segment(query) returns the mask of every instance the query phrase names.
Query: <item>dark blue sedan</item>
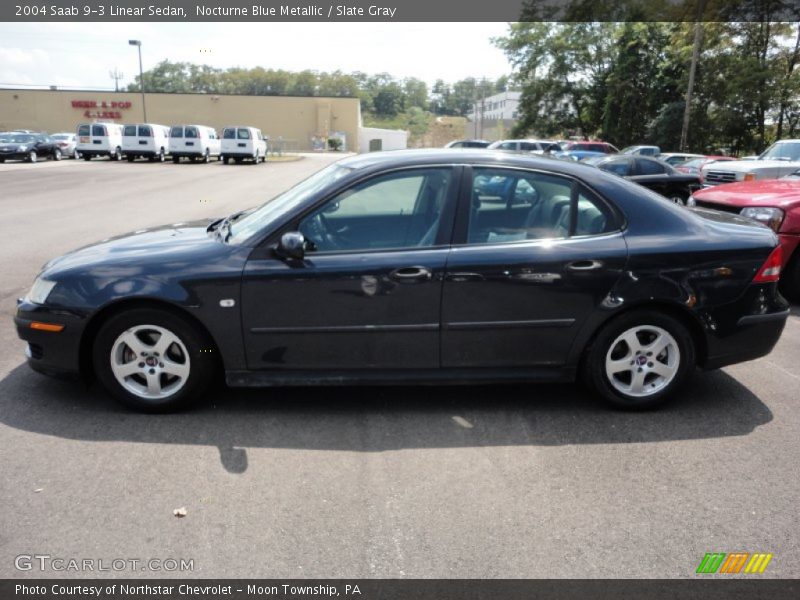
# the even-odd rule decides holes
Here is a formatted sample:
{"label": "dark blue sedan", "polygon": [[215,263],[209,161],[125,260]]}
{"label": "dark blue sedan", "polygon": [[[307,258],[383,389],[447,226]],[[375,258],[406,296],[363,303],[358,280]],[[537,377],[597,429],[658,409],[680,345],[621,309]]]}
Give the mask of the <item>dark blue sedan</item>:
{"label": "dark blue sedan", "polygon": [[95,376],[115,397],[138,410],[171,411],[201,395],[220,371],[230,386],[257,386],[358,383],[439,383],[584,380],[601,397],[628,408],[651,408],[669,397],[695,367],[709,369],[766,355],[778,340],[788,315],[788,306],[777,290],[781,261],[775,233],[753,221],[720,212],[682,209],[640,186],[596,168],[560,160],[476,150],[377,153],[345,159],[321,171],[258,208],[219,219],[141,231],[77,250],[45,264],[27,297],[19,301],[15,322],[31,367],[46,374]]}

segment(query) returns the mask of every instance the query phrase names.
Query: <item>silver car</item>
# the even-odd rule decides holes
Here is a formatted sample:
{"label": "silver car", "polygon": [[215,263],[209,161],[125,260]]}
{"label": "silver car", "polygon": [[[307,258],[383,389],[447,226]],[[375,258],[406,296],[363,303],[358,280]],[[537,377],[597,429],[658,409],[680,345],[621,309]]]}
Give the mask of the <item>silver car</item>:
{"label": "silver car", "polygon": [[63,157],[68,157],[77,159],[80,158],[80,153],[76,151],[77,137],[75,133],[69,133],[65,132],[63,133],[56,133],[51,136],[56,142],[57,145],[61,151]]}

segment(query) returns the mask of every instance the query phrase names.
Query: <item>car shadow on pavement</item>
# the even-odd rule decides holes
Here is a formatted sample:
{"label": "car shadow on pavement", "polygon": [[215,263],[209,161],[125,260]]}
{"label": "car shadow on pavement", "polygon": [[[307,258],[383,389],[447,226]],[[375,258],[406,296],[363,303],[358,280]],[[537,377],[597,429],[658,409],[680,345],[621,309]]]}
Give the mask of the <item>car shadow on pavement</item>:
{"label": "car shadow on pavement", "polygon": [[277,388],[250,390],[219,388],[192,410],[177,414],[149,415],[130,412],[107,396],[99,386],[42,377],[21,364],[0,381],[0,423],[29,432],[77,440],[209,445],[218,447],[222,464],[231,473],[243,473],[247,468],[246,448],[273,448],[377,452],[401,449],[525,445],[621,444],[743,436],[772,420],[772,412],[756,395],[724,371],[696,374],[670,404],[654,412],[629,412],[611,409],[577,385],[563,384]]}

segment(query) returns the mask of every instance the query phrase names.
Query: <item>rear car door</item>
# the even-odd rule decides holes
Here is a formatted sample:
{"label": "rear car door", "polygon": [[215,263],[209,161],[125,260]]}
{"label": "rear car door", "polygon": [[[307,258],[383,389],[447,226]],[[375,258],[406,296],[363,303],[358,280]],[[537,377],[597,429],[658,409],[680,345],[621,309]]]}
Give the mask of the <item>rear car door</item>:
{"label": "rear car door", "polygon": [[308,245],[303,261],[282,259],[272,253],[252,256],[245,267],[242,289],[243,327],[248,367],[253,370],[318,370],[438,369],[441,292],[461,172],[460,166],[406,168],[375,175],[348,187],[286,227],[302,232]]}
{"label": "rear car door", "polygon": [[[487,166],[473,168],[471,194],[463,195],[457,218],[454,244],[448,260],[442,298],[442,366],[512,368],[562,365],[566,360],[572,341],[586,319],[597,309],[623,271],[627,258],[627,251],[616,212],[602,199],[580,182],[570,178],[545,172]],[[500,204],[483,192],[481,181],[492,180],[509,195]]]}

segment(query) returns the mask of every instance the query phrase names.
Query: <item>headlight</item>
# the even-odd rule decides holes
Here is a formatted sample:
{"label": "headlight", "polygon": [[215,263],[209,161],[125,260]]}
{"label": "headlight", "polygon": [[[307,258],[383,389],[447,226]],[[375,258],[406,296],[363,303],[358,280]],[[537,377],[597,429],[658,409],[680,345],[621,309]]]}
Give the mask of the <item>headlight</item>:
{"label": "headlight", "polygon": [[740,214],[745,217],[761,222],[777,232],[780,227],[784,217],[784,211],[778,208],[770,207],[747,207],[741,210]]}
{"label": "headlight", "polygon": [[55,286],[57,282],[38,278],[34,282],[32,287],[27,295],[27,299],[31,302],[37,304],[45,304],[47,298]]}
{"label": "headlight", "polygon": [[693,195],[690,195],[686,202],[686,206],[689,207],[695,207],[696,205],[696,201]]}

